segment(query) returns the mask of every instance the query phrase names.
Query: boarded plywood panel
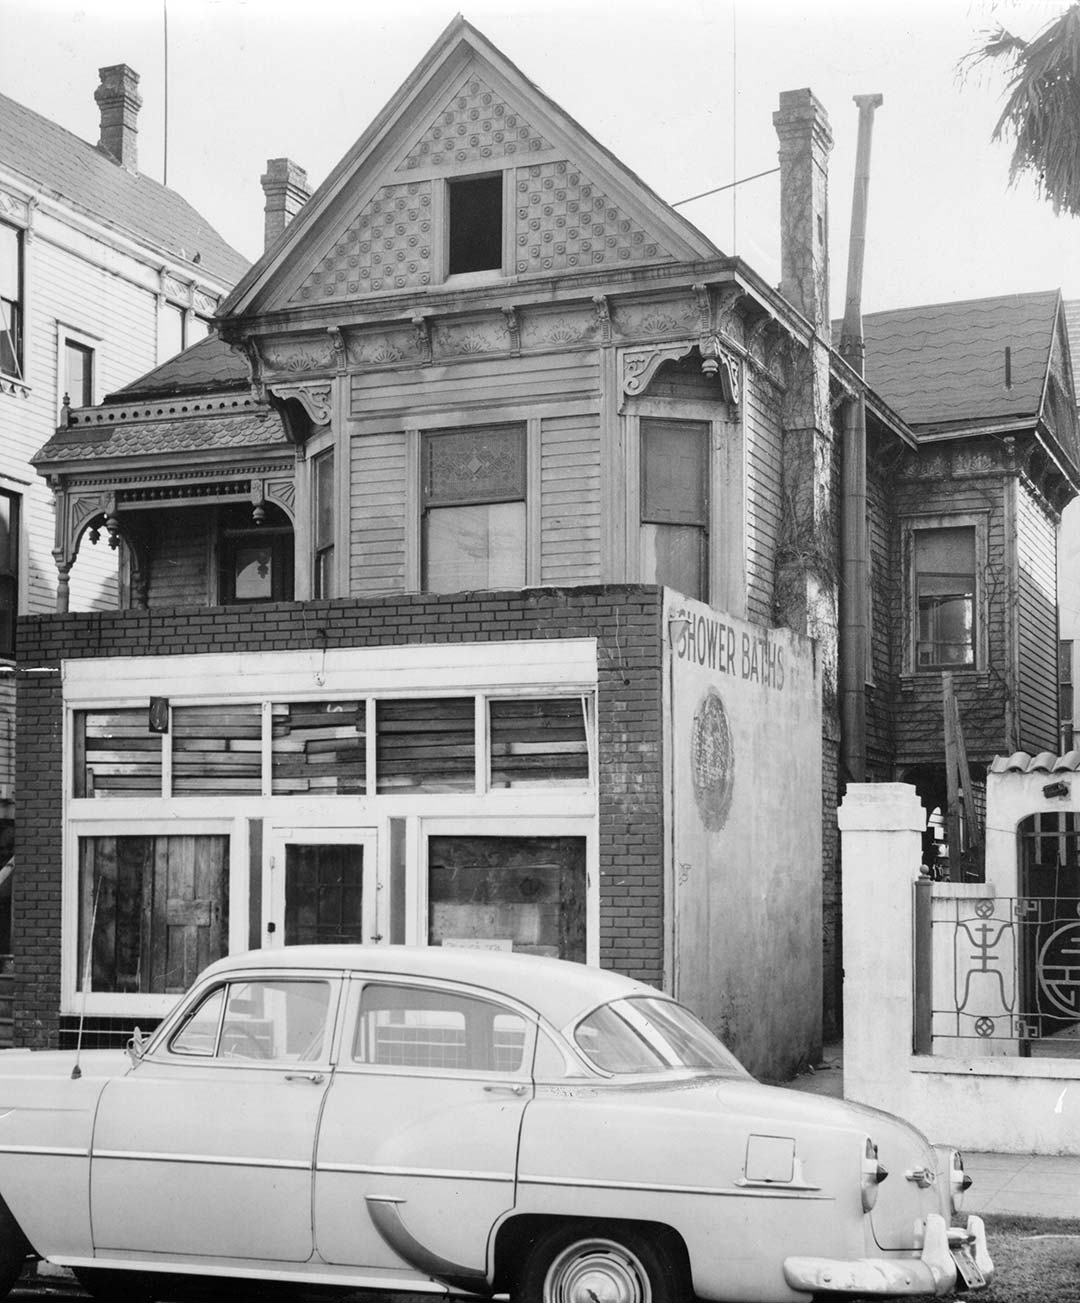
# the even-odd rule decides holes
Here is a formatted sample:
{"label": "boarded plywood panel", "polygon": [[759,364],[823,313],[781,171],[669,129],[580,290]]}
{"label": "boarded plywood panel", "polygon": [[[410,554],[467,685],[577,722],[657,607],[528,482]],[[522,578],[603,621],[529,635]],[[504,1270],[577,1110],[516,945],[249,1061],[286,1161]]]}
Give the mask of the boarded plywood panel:
{"label": "boarded plywood panel", "polygon": [[541,530],[541,582],[545,584],[595,583],[601,580],[600,456],[598,419],[592,412],[579,415],[544,418],[542,425],[540,504]]}
{"label": "boarded plywood panel", "polygon": [[313,792],[329,795],[361,794],[366,790],[365,704],[362,700],[322,702],[278,703],[272,707],[272,791],[274,795],[295,795]]}

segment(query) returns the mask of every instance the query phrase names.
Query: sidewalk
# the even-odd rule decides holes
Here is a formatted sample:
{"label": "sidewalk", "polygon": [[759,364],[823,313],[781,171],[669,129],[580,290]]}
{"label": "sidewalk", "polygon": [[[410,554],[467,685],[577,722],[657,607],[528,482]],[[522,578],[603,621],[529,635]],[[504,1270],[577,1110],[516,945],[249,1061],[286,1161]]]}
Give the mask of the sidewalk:
{"label": "sidewalk", "polygon": [[[964,1200],[964,1211],[979,1214],[1005,1214],[1055,1218],[1080,1218],[1080,1157],[1043,1156],[1026,1154],[963,1151],[964,1165],[973,1182]],[[843,1098],[843,1045],[837,1042],[824,1047],[821,1065],[786,1084],[787,1089],[838,1098]]]}

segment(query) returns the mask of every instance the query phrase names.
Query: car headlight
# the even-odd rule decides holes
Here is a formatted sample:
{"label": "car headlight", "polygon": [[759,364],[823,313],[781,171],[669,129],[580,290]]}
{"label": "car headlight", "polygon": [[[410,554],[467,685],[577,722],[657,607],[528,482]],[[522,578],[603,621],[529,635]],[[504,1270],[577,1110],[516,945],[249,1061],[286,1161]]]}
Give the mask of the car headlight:
{"label": "car headlight", "polygon": [[879,1186],[888,1177],[888,1171],[878,1162],[878,1146],[867,1137],[862,1163],[861,1186],[862,1205],[864,1212],[870,1212],[876,1204]]}

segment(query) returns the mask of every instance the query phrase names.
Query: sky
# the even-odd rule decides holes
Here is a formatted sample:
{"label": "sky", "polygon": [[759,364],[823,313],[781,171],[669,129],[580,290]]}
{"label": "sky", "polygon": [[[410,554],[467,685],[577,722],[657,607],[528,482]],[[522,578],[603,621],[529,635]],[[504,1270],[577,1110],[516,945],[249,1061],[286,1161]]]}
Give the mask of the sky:
{"label": "sky", "polygon": [[[961,74],[961,60],[997,23],[1028,38],[1064,8],[1066,0],[561,0],[104,0],[0,0],[0,90],[90,142],[97,142],[97,68],[125,61],[140,74],[139,166],[179,191],[247,258],[261,253],[263,196],[259,180],[268,158],[289,157],[306,169],[312,187],[324,179],[459,11],[544,91],[666,200],[673,202],[777,166],[773,115],[781,90],[810,87],[830,115],[835,142],[830,161],[831,315],[843,315],[858,114],[853,95],[880,93],[885,99],[874,120],[863,294],[864,312],[1059,287],[1067,298],[1080,298],[1080,219],[1056,215],[1026,178],[1009,187],[1009,147],[990,139],[1003,101],[1004,75],[995,68]],[[679,208],[726,253],[739,255],[771,284],[779,281],[779,178],[773,174]]]}

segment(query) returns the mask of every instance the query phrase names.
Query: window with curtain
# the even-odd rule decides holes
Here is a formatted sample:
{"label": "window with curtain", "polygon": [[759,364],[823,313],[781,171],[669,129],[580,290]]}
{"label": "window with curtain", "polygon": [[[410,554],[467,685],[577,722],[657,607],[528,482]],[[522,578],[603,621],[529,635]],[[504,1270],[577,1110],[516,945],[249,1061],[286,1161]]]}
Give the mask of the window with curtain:
{"label": "window with curtain", "polygon": [[916,664],[919,669],[955,668],[975,665],[976,630],[976,532],[973,526],[915,530],[913,537],[914,591],[916,610]]}
{"label": "window with curtain", "polygon": [[526,437],[523,423],[424,434],[422,446],[422,588],[432,592],[452,592],[473,589],[524,586],[526,575]]}
{"label": "window with curtain", "polygon": [[666,585],[690,597],[707,602],[709,591],[708,552],[710,492],[709,483],[709,422],[643,417],[640,422],[641,572],[642,582]]}

